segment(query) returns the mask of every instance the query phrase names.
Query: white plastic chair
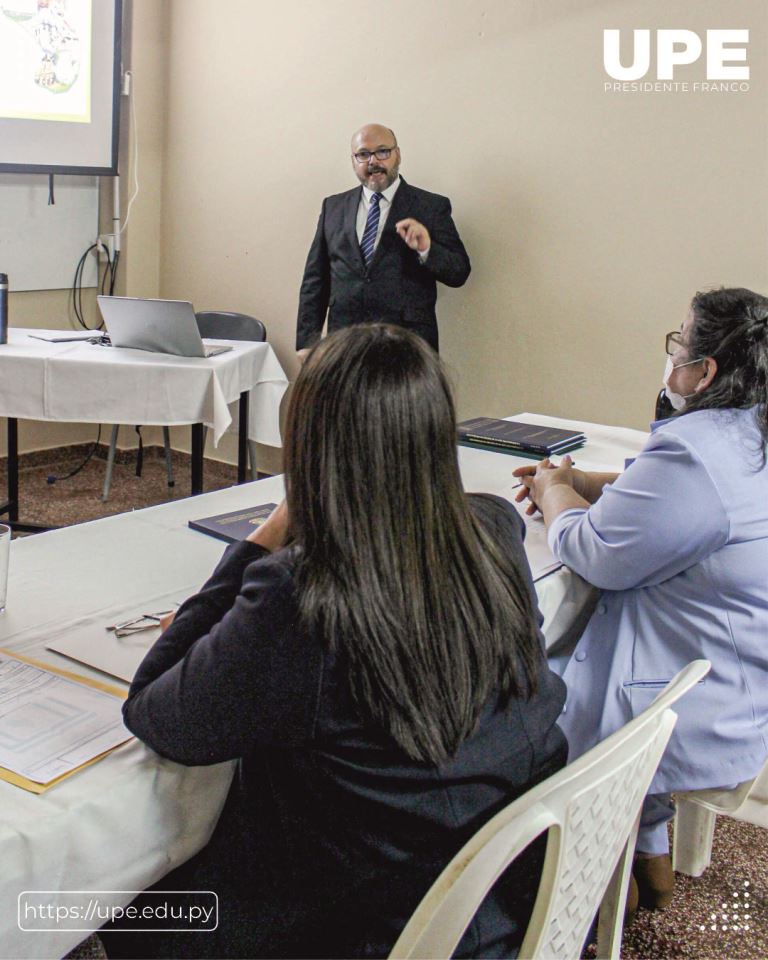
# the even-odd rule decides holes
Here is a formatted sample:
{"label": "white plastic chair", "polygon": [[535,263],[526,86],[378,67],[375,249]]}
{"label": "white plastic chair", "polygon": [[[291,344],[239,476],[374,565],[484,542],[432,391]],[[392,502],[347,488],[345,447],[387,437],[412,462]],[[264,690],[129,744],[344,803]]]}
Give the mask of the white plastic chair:
{"label": "white plastic chair", "polygon": [[544,866],[536,904],[518,957],[572,960],[579,955],[598,907],[598,956],[619,957],[625,903],[641,805],[677,719],[670,706],[708,672],[711,663],[698,659],[681,670],[643,713],[574,762],[511,803],[480,830],[454,857],[420,903],[392,950],[389,958],[449,958],[486,895],[507,866],[539,835],[549,830]]}
{"label": "white plastic chair", "polygon": [[730,789],[710,789],[676,793],[676,812],[673,839],[673,866],[675,870],[697,878],[709,867],[716,816],[723,815],[768,829],[768,761],[757,776]]}

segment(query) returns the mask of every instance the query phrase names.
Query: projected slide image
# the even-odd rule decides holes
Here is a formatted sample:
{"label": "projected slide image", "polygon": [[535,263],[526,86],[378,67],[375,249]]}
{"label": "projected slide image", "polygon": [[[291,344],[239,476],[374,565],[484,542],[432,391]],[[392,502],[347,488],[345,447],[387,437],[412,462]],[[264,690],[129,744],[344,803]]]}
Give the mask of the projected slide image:
{"label": "projected slide image", "polygon": [[0,0],[0,118],[90,123],[91,28],[92,0]]}

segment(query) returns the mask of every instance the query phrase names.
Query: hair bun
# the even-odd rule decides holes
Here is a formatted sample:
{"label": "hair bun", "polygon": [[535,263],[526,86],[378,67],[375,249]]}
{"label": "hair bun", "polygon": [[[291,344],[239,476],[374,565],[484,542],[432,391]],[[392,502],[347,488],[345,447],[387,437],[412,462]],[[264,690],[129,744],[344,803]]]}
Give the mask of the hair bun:
{"label": "hair bun", "polygon": [[752,320],[750,325],[745,332],[746,338],[755,343],[761,343],[768,335],[768,313]]}

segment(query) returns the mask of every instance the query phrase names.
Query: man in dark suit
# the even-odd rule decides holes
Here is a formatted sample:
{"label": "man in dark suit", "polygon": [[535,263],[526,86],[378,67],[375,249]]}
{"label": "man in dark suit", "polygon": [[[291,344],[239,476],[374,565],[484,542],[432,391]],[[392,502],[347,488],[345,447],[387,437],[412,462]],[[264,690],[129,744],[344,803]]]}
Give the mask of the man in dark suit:
{"label": "man in dark suit", "polygon": [[435,308],[437,280],[455,288],[463,285],[470,273],[470,261],[451,217],[451,202],[446,198],[409,185],[399,176],[400,152],[393,131],[380,125],[365,125],[352,138],[352,168],[363,186],[325,199],[303,277],[297,323],[297,347],[300,357],[319,338],[328,312],[328,332],[362,322],[383,321],[403,326],[421,335],[435,350],[439,349]]}

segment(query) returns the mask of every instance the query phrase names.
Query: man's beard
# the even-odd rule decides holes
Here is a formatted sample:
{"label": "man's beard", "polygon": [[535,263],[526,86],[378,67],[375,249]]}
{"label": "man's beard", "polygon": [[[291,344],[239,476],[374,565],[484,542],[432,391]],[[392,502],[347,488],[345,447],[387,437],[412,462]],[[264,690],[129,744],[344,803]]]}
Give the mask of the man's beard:
{"label": "man's beard", "polygon": [[[399,164],[388,171],[384,168],[378,167],[370,168],[366,171],[365,184],[368,188],[374,192],[380,193],[387,189],[397,178],[399,171]],[[385,174],[385,180],[370,182],[370,176],[377,173]]]}

